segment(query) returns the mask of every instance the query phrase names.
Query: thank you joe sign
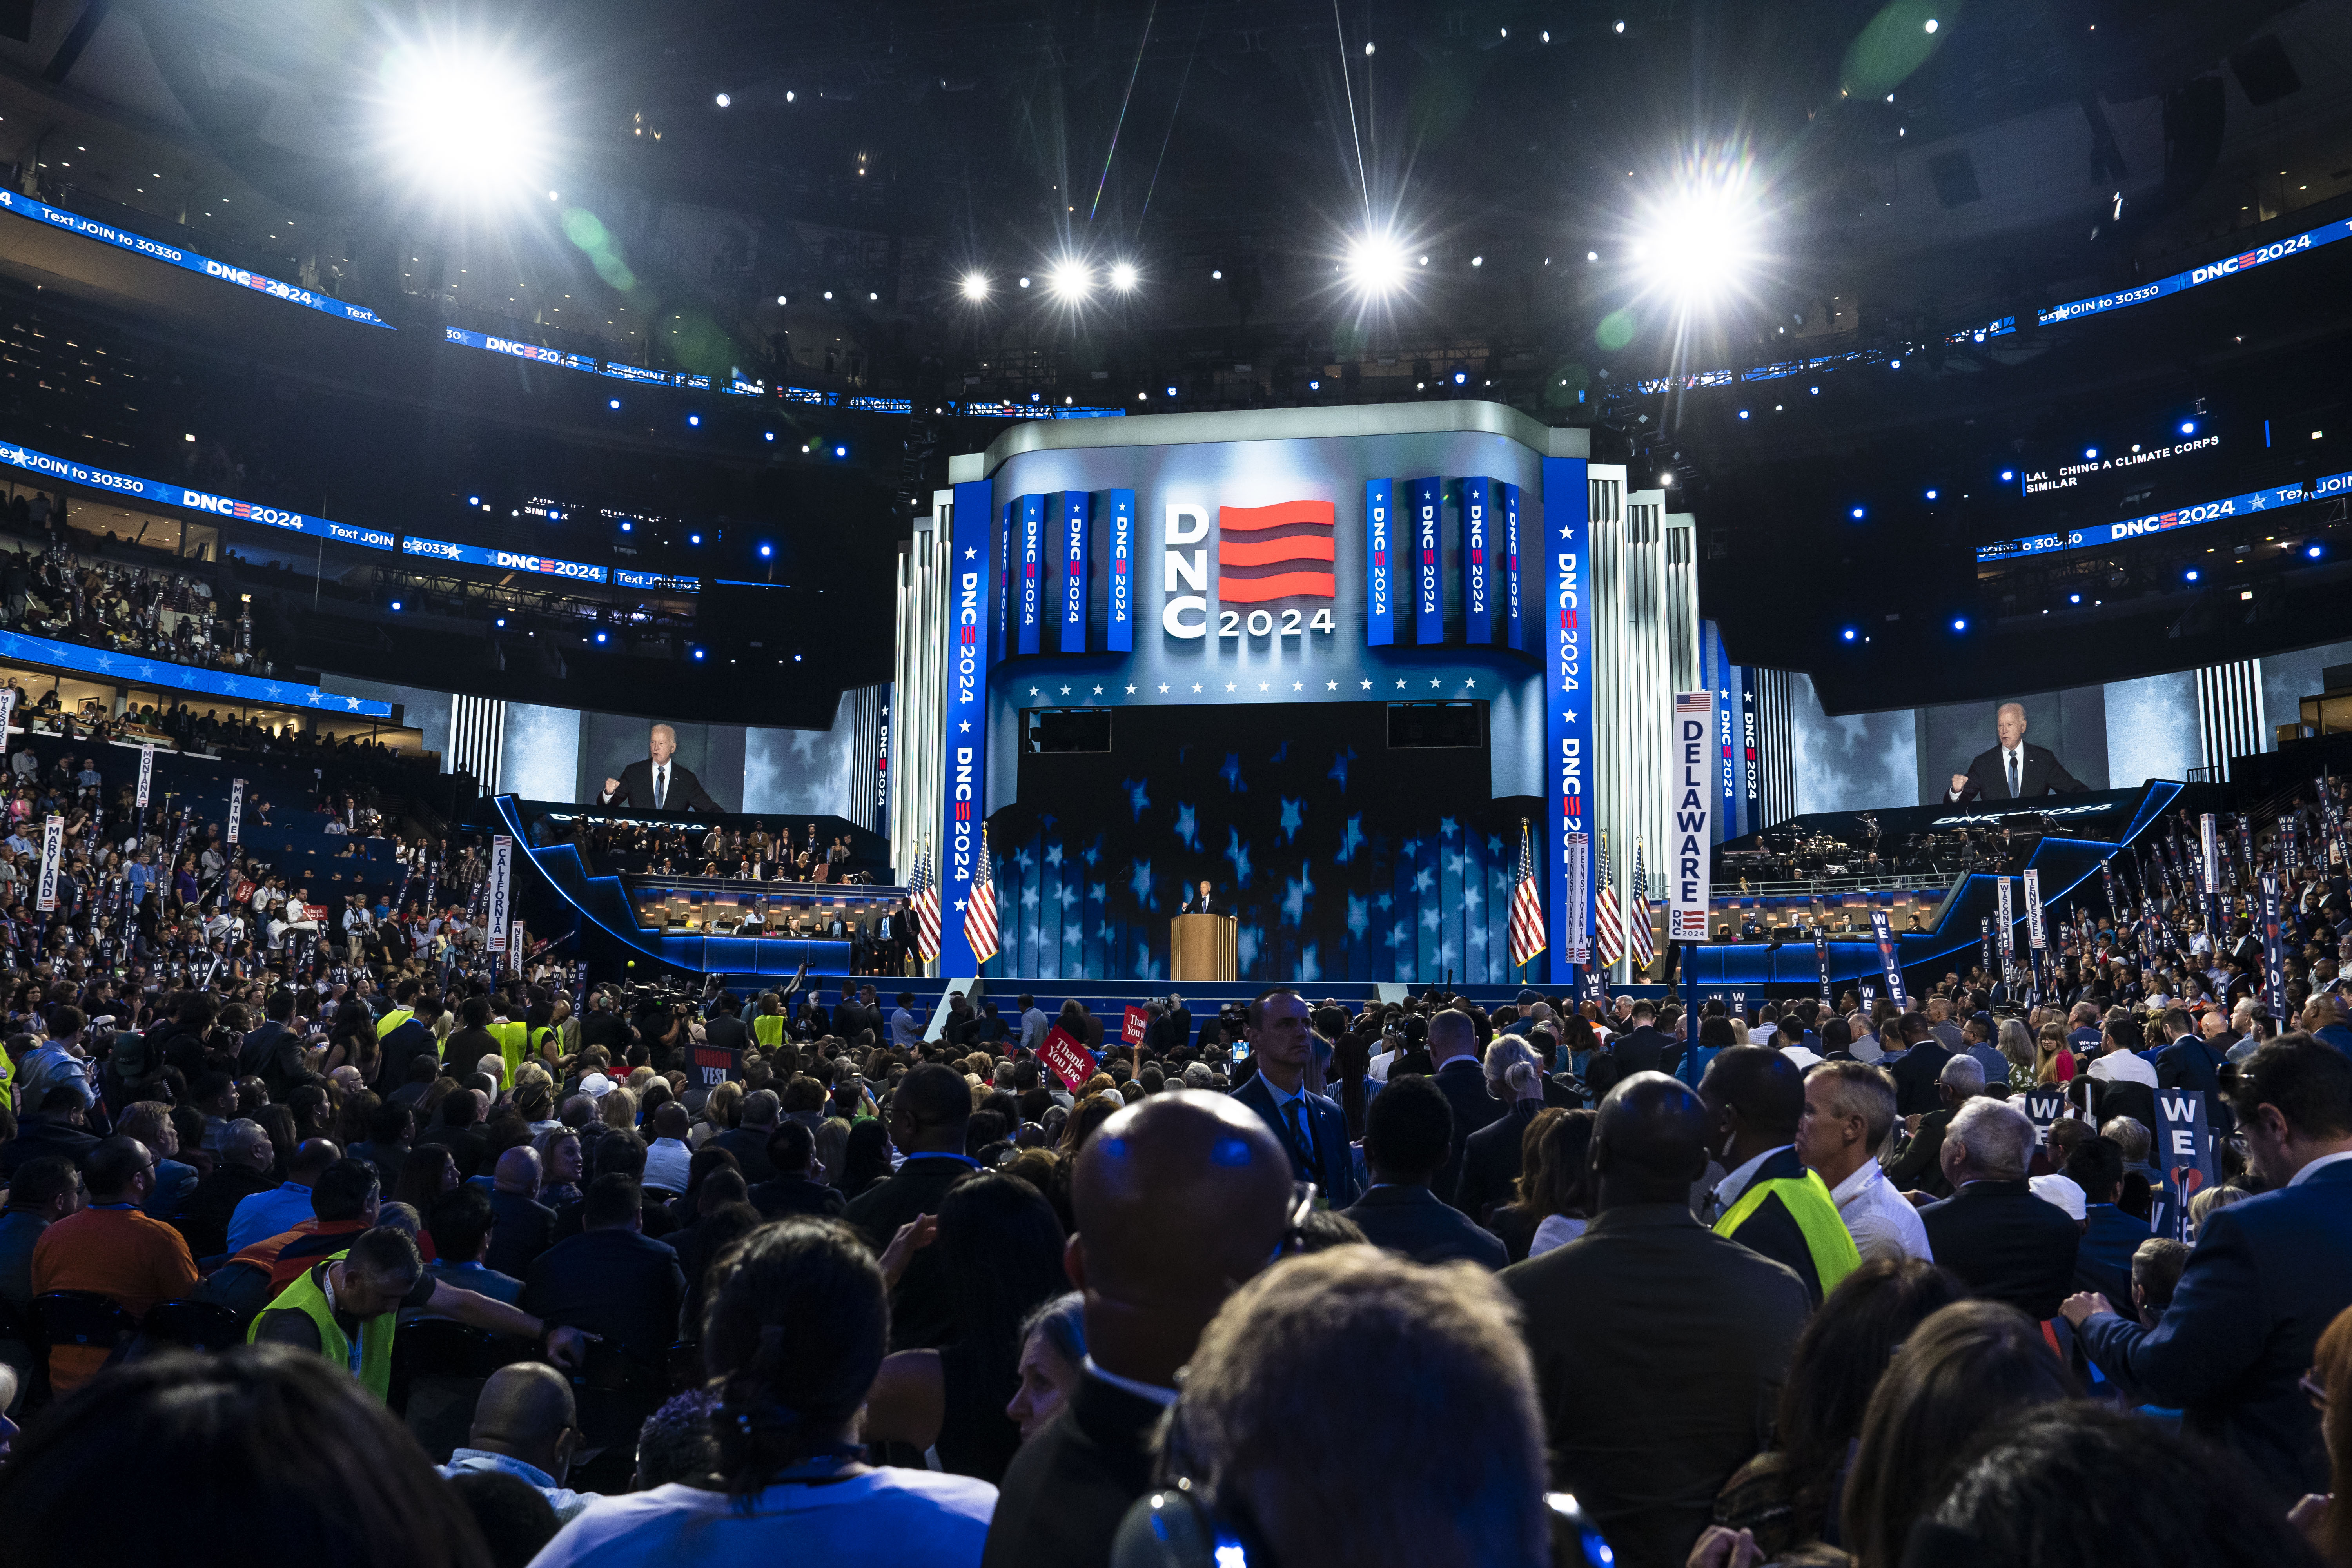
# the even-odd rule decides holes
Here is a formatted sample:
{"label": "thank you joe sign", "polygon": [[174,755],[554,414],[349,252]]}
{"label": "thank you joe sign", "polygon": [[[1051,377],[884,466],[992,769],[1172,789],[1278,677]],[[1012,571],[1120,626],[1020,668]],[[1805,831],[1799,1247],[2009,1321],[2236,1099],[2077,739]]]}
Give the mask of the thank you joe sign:
{"label": "thank you joe sign", "polygon": [[1711,820],[1715,785],[1713,748],[1715,694],[1710,689],[1675,695],[1669,776],[1672,781],[1670,850],[1667,864],[1670,891],[1667,932],[1668,940],[1699,942],[1708,935],[1711,866]]}

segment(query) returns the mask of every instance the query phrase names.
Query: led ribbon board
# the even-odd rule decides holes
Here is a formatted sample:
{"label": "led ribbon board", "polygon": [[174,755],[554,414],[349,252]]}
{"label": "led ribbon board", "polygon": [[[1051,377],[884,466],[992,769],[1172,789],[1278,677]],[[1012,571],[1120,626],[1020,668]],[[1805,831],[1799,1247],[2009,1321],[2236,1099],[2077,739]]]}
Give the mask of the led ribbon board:
{"label": "led ribbon board", "polygon": [[38,662],[122,683],[135,682],[219,696],[242,702],[282,704],[387,720],[392,717],[392,704],[330,692],[319,687],[187,666],[24,634],[0,633],[0,656]]}
{"label": "led ribbon board", "polygon": [[644,573],[615,567],[611,574],[614,585],[646,591],[698,593],[701,580],[697,576]]}
{"label": "led ribbon board", "polygon": [[450,542],[404,535],[401,542],[402,553],[496,570],[524,572],[583,582],[602,584],[608,582],[608,572],[602,566],[534,554],[488,549]]}
{"label": "led ribbon board", "polygon": [[0,189],[0,206],[26,218],[278,300],[341,319],[390,330],[394,329],[367,309],[151,238],[41,202],[11,190]]}
{"label": "led ribbon board", "polygon": [[2308,492],[2299,484],[2256,490],[2155,514],[2068,531],[2014,539],[1978,547],[1976,560],[1986,563],[2122,542],[2226,518],[2232,518],[2352,493],[2352,470],[2320,478]]}
{"label": "led ribbon board", "polygon": [[495,336],[454,326],[445,327],[445,341],[557,367],[593,374],[599,371],[599,361],[594,357],[568,353],[514,339]]}
{"label": "led ribbon board", "polygon": [[2337,221],[2128,289],[2066,302],[2037,312],[2038,324],[2048,325],[2137,305],[2232,277],[2272,262],[2299,255],[2352,236],[2352,222]]}
{"label": "led ribbon board", "polygon": [[99,490],[373,549],[390,551],[395,548],[395,535],[384,531],[358,527],[299,512],[221,496],[177,484],[121,474],[14,445],[0,447],[0,464]]}

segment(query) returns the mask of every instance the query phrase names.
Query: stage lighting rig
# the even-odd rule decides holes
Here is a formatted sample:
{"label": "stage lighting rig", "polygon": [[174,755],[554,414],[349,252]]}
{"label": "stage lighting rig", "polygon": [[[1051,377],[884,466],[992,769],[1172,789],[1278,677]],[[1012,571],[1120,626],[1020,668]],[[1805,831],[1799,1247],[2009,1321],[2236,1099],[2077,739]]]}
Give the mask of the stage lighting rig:
{"label": "stage lighting rig", "polygon": [[1662,289],[1686,310],[1709,309],[1745,285],[1759,258],[1759,205],[1743,180],[1728,176],[1695,180],[1646,214],[1633,250],[1633,258]]}
{"label": "stage lighting rig", "polygon": [[965,274],[961,282],[961,292],[965,300],[977,303],[987,299],[991,288],[990,281],[984,274],[974,271]]}
{"label": "stage lighting rig", "polygon": [[1048,289],[1064,301],[1075,303],[1091,295],[1095,281],[1091,269],[1081,260],[1070,258],[1057,263],[1046,275]]}
{"label": "stage lighting rig", "polygon": [[1363,296],[1373,299],[1384,298],[1402,287],[1409,273],[1410,263],[1404,247],[1386,232],[1374,232],[1357,238],[1347,250],[1342,270],[1353,288]]}
{"label": "stage lighting rig", "polygon": [[389,163],[420,192],[436,201],[479,205],[509,203],[548,187],[543,176],[552,160],[555,139],[551,115],[529,65],[503,53],[491,41],[433,38],[401,44],[387,51],[377,72],[380,134]]}

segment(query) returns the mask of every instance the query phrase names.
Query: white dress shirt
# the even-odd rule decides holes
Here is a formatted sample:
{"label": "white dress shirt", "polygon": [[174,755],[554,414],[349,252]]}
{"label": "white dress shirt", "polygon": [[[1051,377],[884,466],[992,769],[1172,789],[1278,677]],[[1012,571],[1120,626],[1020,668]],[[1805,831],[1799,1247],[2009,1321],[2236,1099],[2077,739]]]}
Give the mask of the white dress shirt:
{"label": "white dress shirt", "polygon": [[1862,1258],[1914,1258],[1932,1262],[1932,1249],[1919,1212],[1893,1187],[1875,1161],[1867,1161],[1830,1192]]}
{"label": "white dress shirt", "polygon": [[2137,1054],[2126,1050],[2108,1053],[2096,1058],[2087,1068],[2088,1078],[2107,1081],[2126,1081],[2141,1083],[2152,1088],[2158,1087],[2156,1068]]}
{"label": "white dress shirt", "polygon": [[2287,1187],[2299,1186],[2324,1167],[2352,1159],[2352,1151],[2345,1151],[2318,1157],[2305,1164],[2288,1183]]}

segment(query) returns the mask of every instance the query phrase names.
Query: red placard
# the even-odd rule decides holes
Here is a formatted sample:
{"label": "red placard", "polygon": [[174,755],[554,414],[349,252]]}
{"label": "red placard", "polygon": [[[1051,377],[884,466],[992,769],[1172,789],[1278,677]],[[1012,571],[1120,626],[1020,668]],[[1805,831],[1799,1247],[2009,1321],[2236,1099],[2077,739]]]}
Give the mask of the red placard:
{"label": "red placard", "polygon": [[1132,1045],[1140,1045],[1145,1041],[1148,1019],[1145,1009],[1135,1006],[1129,1006],[1124,1009],[1122,1037],[1124,1040]]}
{"label": "red placard", "polygon": [[255,885],[250,879],[241,879],[234,885],[231,895],[232,901],[242,904],[249,901],[255,889]]}
{"label": "red placard", "polygon": [[1038,1058],[1060,1079],[1066,1089],[1074,1093],[1097,1072],[1097,1064],[1093,1056],[1085,1047],[1059,1027],[1050,1028],[1038,1048]]}
{"label": "red placard", "polygon": [[322,923],[327,921],[331,911],[327,906],[311,904],[306,904],[302,906],[306,912],[307,919],[312,922]]}

